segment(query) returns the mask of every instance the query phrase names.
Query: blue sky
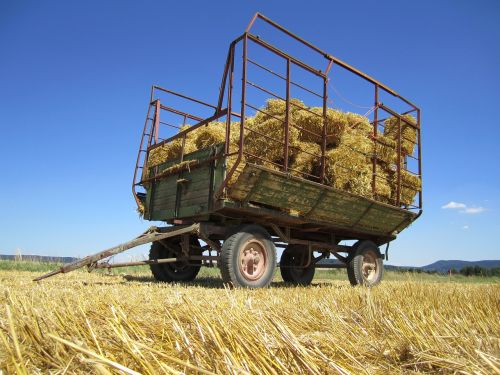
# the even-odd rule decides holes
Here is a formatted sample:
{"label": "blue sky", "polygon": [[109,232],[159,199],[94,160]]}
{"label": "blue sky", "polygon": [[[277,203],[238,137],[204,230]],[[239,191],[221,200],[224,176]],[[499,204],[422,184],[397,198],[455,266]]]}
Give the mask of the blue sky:
{"label": "blue sky", "polygon": [[349,2],[257,1],[226,2],[108,1],[3,1],[0,5],[0,156],[2,171],[0,190],[0,253],[12,253],[19,249],[24,253],[80,256],[123,241],[143,231],[150,224],[137,217],[130,187],[134,164],[151,85],[155,83],[211,102],[215,102],[229,42],[242,33],[252,15],[260,11],[323,49],[392,87],[422,107],[424,196],[424,215],[391,245],[389,264],[423,265],[439,259],[499,259],[500,247],[495,235],[500,232],[500,170],[497,153],[500,143],[500,1],[353,1]]}

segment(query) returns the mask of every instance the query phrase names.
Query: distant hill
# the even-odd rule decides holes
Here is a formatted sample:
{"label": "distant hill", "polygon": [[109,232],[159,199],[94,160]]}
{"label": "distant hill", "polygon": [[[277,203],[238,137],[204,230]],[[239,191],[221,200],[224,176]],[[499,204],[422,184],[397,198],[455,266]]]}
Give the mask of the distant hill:
{"label": "distant hill", "polygon": [[74,257],[61,257],[51,256],[29,255],[24,255],[20,256],[14,255],[4,255],[0,254],[0,260],[18,260],[38,262],[62,263],[70,263],[79,259]]}
{"label": "distant hill", "polygon": [[487,260],[473,261],[451,260],[440,260],[431,264],[419,268],[425,271],[434,271],[442,273],[447,273],[450,269],[454,269],[458,271],[465,267],[472,266],[472,267],[477,266],[489,269],[493,268],[500,267],[500,260]]}
{"label": "distant hill", "polygon": [[[425,266],[420,267],[404,266],[397,266],[385,264],[384,267],[387,270],[397,271],[414,270],[418,270],[430,272],[447,273],[450,269],[454,269],[459,272],[462,268],[478,266],[482,268],[490,269],[500,267],[500,260],[489,260],[473,261],[451,260],[440,260]],[[331,259],[325,259],[320,262],[320,264],[340,264],[339,260]]]}

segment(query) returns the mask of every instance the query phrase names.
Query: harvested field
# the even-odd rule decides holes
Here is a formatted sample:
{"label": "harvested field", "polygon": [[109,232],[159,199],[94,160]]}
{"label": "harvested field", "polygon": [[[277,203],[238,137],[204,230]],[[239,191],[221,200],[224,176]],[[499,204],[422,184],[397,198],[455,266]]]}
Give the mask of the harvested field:
{"label": "harvested field", "polygon": [[7,373],[142,373],[146,374],[167,373],[293,374],[356,373],[382,374],[408,372],[468,373],[494,374],[500,366],[500,284],[465,284],[450,282],[425,282],[410,278],[398,281],[386,281],[375,289],[353,288],[345,281],[327,279],[328,271],[321,271],[311,287],[287,287],[278,281],[270,289],[248,290],[226,290],[219,279],[212,277],[214,271],[204,270],[199,281],[185,285],[171,285],[152,282],[149,275],[115,276],[77,272],[36,283],[31,282],[34,272],[0,271],[3,292],[0,297],[0,369]]}

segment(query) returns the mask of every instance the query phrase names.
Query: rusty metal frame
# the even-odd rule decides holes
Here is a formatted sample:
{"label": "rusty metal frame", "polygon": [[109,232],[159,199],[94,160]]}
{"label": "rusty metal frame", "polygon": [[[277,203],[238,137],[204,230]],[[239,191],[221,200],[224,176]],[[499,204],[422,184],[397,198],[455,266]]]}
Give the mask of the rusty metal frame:
{"label": "rusty metal frame", "polygon": [[56,270],[35,278],[34,281],[39,281],[48,277],[50,277],[60,273],[67,273],[86,266],[91,270],[97,267],[99,261],[138,246],[155,241],[159,241],[168,238],[190,233],[197,233],[204,228],[198,223],[190,225],[176,226],[164,228],[160,228],[152,227],[137,237],[131,240],[113,247],[85,257],[74,262],[65,265]]}
{"label": "rusty metal frame", "polygon": [[[185,138],[189,132],[225,116],[226,126],[226,139],[225,152],[221,157],[237,155],[236,161],[226,174],[225,179],[218,190],[214,192],[214,198],[225,198],[228,183],[245,155],[278,165],[272,161],[259,156],[253,155],[244,149],[245,131],[257,132],[245,125],[245,116],[247,107],[264,113],[266,112],[247,102],[247,90],[249,86],[259,89],[285,102],[286,113],[283,120],[284,134],[283,139],[276,139],[267,135],[261,135],[283,145],[283,162],[279,167],[286,173],[291,172],[288,162],[288,156],[292,147],[289,143],[289,132],[290,126],[302,129],[290,120],[290,107],[295,104],[291,102],[290,89],[292,85],[300,88],[322,99],[324,124],[322,134],[318,134],[318,138],[321,142],[321,155],[315,156],[321,161],[320,176],[314,176],[304,173],[303,177],[313,177],[323,184],[327,183],[325,174],[326,164],[327,112],[329,74],[334,65],[348,71],[373,85],[373,138],[375,153],[369,156],[372,160],[372,191],[375,197],[377,193],[377,164],[378,127],[383,121],[380,110],[398,119],[397,162],[397,195],[393,205],[400,208],[401,180],[403,158],[409,157],[416,160],[418,171],[412,172],[422,180],[421,151],[421,111],[417,106],[387,86],[339,59],[323,51],[260,13],[256,13],[248,25],[243,34],[230,43],[219,89],[217,106],[158,86],[152,86],[150,100],[134,174],[133,189],[135,199],[139,205],[140,201],[135,188],[156,178],[148,175],[145,170],[147,158],[151,150],[179,138]],[[251,32],[257,20],[264,22],[316,53],[325,59],[325,66],[319,69],[308,64],[258,37]],[[286,89],[284,98],[249,80],[247,64],[255,66],[285,81]],[[165,123],[160,120],[162,111],[166,111],[183,117],[183,125],[189,119],[198,122],[188,129],[164,140],[159,137],[159,125]],[[175,109],[163,103],[155,96],[157,92],[166,93],[213,110],[214,114],[207,118]],[[249,56],[248,48],[250,43],[254,46],[265,49],[282,58],[286,68],[286,75],[279,74]],[[402,121],[415,127],[417,131],[416,155],[402,155],[401,144],[402,140],[401,129]],[[317,77],[322,80],[321,94],[296,82],[291,79],[293,69],[301,69]],[[238,66],[241,70],[240,113],[234,112],[234,73],[237,58],[235,52],[237,46],[241,47],[242,52],[241,61],[238,57]],[[388,94],[409,106],[409,110],[399,114],[379,101],[381,92]],[[240,126],[240,137],[238,141],[238,150],[230,153],[229,144],[232,126]],[[419,216],[422,211],[422,188],[418,193],[418,202],[404,208],[410,210],[418,210]],[[417,121],[415,125],[407,121],[403,116],[410,113],[416,113]],[[239,125],[230,125],[233,117],[239,118]],[[138,169],[143,169],[139,179]],[[150,117],[152,109],[155,115]]]}

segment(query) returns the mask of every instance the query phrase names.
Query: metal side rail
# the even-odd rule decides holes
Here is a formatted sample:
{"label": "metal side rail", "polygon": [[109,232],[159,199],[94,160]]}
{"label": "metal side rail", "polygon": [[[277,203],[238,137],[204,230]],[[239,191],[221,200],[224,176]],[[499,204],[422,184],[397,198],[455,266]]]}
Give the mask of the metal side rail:
{"label": "metal side rail", "polygon": [[177,226],[163,228],[151,227],[141,235],[129,241],[86,257],[61,267],[58,269],[33,279],[33,281],[38,281],[62,273],[67,273],[86,266],[91,270],[95,268],[99,268],[97,262],[103,259],[141,245],[188,233],[198,232],[200,228],[200,224],[196,223],[191,225]]}

